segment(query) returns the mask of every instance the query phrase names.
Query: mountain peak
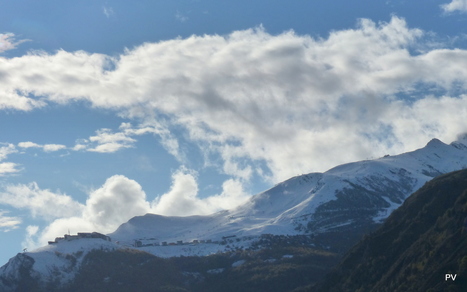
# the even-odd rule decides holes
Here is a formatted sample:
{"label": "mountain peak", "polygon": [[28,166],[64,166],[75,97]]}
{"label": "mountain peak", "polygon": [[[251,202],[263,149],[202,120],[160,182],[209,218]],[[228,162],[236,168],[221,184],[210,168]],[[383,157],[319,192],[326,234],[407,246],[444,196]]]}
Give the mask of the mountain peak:
{"label": "mountain peak", "polygon": [[434,147],[443,145],[447,145],[443,143],[443,142],[436,138],[434,138],[428,142],[426,146],[429,147]]}

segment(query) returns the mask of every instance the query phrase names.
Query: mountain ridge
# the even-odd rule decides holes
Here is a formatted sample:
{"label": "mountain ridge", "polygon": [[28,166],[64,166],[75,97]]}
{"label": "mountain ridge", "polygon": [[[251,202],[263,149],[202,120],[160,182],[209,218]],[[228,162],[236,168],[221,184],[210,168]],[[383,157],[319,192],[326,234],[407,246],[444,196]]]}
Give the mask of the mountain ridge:
{"label": "mountain ridge", "polygon": [[[254,196],[246,203],[232,210],[223,211],[207,216],[171,217],[146,215],[135,217],[123,224],[114,232],[108,235],[117,240],[128,243],[135,239],[142,239],[149,234],[159,242],[170,242],[200,240],[206,239],[219,240],[226,236],[236,235],[237,237],[254,236],[262,234],[290,235],[307,234],[319,235],[336,231],[353,232],[356,225],[364,229],[382,221],[395,209],[402,204],[406,197],[435,176],[467,167],[467,142],[462,139],[447,145],[437,139],[433,139],[420,149],[394,156],[388,156],[377,159],[350,163],[337,166],[323,173],[312,173],[294,177],[276,185],[270,189]],[[152,250],[157,255],[157,247]]]}

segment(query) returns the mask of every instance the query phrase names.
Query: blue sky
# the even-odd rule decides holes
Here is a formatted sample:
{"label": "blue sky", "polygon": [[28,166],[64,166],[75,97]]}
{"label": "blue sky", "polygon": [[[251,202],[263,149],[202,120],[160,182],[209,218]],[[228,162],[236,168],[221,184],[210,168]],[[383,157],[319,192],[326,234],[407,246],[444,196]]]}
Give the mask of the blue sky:
{"label": "blue sky", "polygon": [[206,214],[239,205],[250,196],[294,175],[327,169],[341,163],[399,153],[421,147],[434,136],[448,143],[467,130],[467,83],[467,1],[297,1],[137,1],[93,1],[66,3],[59,1],[7,1],[0,11],[0,221],[1,264],[25,247],[32,249],[66,232],[95,231],[110,232],[131,217],[149,212],[170,215]]}

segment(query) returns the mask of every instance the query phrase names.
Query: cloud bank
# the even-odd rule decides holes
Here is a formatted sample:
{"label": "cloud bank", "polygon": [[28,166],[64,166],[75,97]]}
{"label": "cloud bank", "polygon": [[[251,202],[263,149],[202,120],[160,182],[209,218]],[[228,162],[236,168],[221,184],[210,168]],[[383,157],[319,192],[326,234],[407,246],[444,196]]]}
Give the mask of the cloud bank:
{"label": "cloud bank", "polygon": [[[357,28],[331,32],[327,39],[298,35],[291,31],[272,36],[262,28],[237,31],[225,36],[207,35],[144,44],[115,57],[84,52],[32,53],[23,57],[3,60],[1,69],[10,74],[0,74],[0,107],[27,111],[51,103],[68,103],[83,99],[95,107],[115,110],[120,115],[148,125],[157,124],[163,118],[166,123],[164,130],[168,148],[176,155],[182,156],[177,148],[180,139],[197,144],[208,159],[214,158],[221,162],[223,172],[237,179],[247,180],[256,174],[276,182],[301,173],[324,170],[341,163],[411,150],[421,146],[434,136],[450,142],[467,127],[463,114],[466,110],[467,51],[461,49],[435,48],[425,45],[424,31],[409,28],[403,18],[393,17],[389,23],[375,23],[366,19],[359,20]],[[87,140],[94,148],[79,143],[76,148],[90,151],[109,152],[132,146],[135,139],[124,133],[112,133],[104,128]],[[186,135],[175,138],[169,134],[174,129],[184,129]]]}

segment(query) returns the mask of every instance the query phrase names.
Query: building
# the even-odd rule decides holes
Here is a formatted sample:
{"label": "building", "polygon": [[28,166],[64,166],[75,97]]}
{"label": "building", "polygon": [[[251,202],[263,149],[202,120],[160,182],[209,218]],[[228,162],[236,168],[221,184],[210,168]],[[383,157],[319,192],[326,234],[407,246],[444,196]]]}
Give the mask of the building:
{"label": "building", "polygon": [[84,238],[91,238],[102,239],[107,241],[111,241],[110,237],[103,234],[97,232],[87,233],[86,233],[81,232],[76,235],[65,234],[64,237],[59,237],[55,238],[55,241],[48,241],[48,245],[59,243],[57,242],[66,241],[64,240],[69,241],[76,240]]}

